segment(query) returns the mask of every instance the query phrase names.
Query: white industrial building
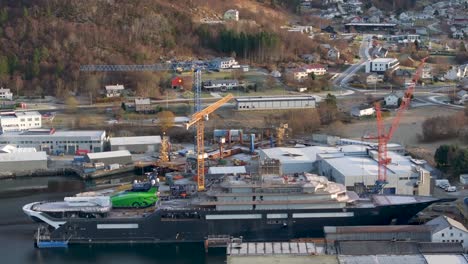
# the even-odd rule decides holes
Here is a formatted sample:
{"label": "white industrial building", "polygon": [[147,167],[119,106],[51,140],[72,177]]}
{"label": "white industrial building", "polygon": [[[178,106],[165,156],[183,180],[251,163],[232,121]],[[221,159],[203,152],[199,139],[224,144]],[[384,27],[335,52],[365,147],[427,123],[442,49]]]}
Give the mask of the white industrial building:
{"label": "white industrial building", "polygon": [[11,100],[13,99],[13,95],[10,90],[11,89],[1,88],[0,89],[0,100]]}
{"label": "white industrial building", "polygon": [[228,58],[217,58],[213,59],[210,63],[212,68],[219,70],[234,68],[232,67],[238,65],[238,63],[235,59],[231,57],[226,57]]}
{"label": "white industrial building", "polygon": [[238,81],[236,80],[223,79],[221,80],[211,80],[204,82],[203,83],[203,89],[209,89],[213,90],[214,89],[218,89],[222,91],[225,91],[230,90],[239,86],[240,85]]}
{"label": "white industrial building", "polygon": [[369,106],[361,105],[362,106],[357,106],[352,108],[351,113],[351,115],[357,117],[370,116],[375,114],[375,110],[373,106]]}
{"label": "white industrial building", "polygon": [[[285,148],[283,147],[258,150],[260,160],[272,159],[276,159],[280,161],[280,170],[282,174],[289,174],[307,172],[315,172],[326,177],[331,180],[345,185],[350,190],[354,190],[355,185],[359,184],[363,184],[367,186],[373,186],[378,178],[378,171],[377,152],[365,145],[353,144],[355,145],[345,145],[333,147],[316,146],[297,148]],[[403,156],[395,152],[389,151],[388,154],[392,161],[387,167],[387,178],[388,183],[384,188],[385,193],[405,194],[412,195],[430,195],[430,172],[420,167],[421,163],[406,156]]]}
{"label": "white industrial building", "polygon": [[161,136],[139,136],[135,137],[113,137],[109,139],[112,151],[123,150],[127,150],[133,153],[139,153],[154,152],[160,149],[161,141]]}
{"label": "white industrial building", "polygon": [[314,108],[316,107],[316,100],[314,96],[301,96],[279,97],[251,97],[235,98],[237,110],[268,110],[291,109]]}
{"label": "white industrial building", "polygon": [[433,227],[432,234],[432,242],[453,243],[461,243],[465,251],[468,249],[468,231],[465,226],[461,223],[453,219],[446,216],[440,216],[430,221],[425,224]]}
{"label": "white industrial building", "polygon": [[[353,190],[357,184],[363,184],[367,186],[373,186],[378,179],[378,170],[377,151],[364,148],[362,152],[356,152],[352,154],[346,152],[327,154],[318,154],[317,159],[317,166],[319,174],[327,177],[331,180],[345,185],[349,190]],[[386,166],[387,174],[387,183],[384,187],[384,193],[394,194],[415,195],[430,195],[430,172],[420,167],[409,158],[396,153],[388,151],[388,156],[392,162]]]}
{"label": "white industrial building", "polygon": [[376,72],[377,73],[383,73],[388,70],[395,70],[399,68],[399,62],[397,59],[393,58],[377,58],[372,60],[368,60],[366,63],[366,67],[365,69],[366,73]]}
{"label": "white industrial building", "polygon": [[90,131],[86,130],[80,131],[56,131],[53,129],[42,129],[38,130],[33,130],[21,132],[17,132],[5,133],[0,135],[0,144],[10,144],[19,148],[34,148],[38,151],[45,151],[51,154],[75,154],[77,150],[83,150],[91,152],[102,152],[106,138],[106,134],[105,131]]}
{"label": "white industrial building", "polygon": [[13,173],[33,171],[43,169],[47,169],[47,154],[44,152],[15,152],[11,153],[0,153],[0,169],[1,167],[0,173]]}
{"label": "white industrial building", "polygon": [[42,117],[40,113],[36,111],[28,111],[24,112],[8,112],[0,114],[0,124],[1,132],[22,131],[37,128],[41,128],[42,124]]}

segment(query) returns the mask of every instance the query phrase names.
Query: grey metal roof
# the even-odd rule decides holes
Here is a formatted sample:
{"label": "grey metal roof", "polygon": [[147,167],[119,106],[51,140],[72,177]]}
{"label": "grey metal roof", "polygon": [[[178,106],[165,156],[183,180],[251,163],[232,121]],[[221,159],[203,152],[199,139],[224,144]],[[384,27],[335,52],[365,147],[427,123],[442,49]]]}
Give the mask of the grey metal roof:
{"label": "grey metal roof", "polygon": [[21,161],[47,161],[47,156],[46,152],[15,152],[13,153],[4,153],[0,154],[0,163],[4,162]]}
{"label": "grey metal roof", "polygon": [[419,244],[419,249],[421,253],[463,253],[464,251],[463,247],[461,243],[444,243],[442,242],[438,243],[434,242],[430,242],[424,243],[426,242],[422,242],[420,243]]}
{"label": "grey metal roof", "polygon": [[36,130],[20,132],[11,132],[5,133],[0,135],[0,137],[6,138],[13,137],[37,137],[39,136],[46,137],[89,137],[92,139],[100,140],[105,134],[105,130],[94,130],[72,131],[56,131],[52,133],[48,130]]}
{"label": "grey metal roof", "polygon": [[461,243],[442,243],[424,242],[402,241],[339,241],[335,243],[337,251],[337,254],[346,255],[405,255],[427,253],[464,253]]}
{"label": "grey metal roof", "polygon": [[116,137],[110,138],[110,142],[111,146],[130,145],[139,145],[156,144],[160,144],[161,142],[161,136],[137,136],[135,137]]}
{"label": "grey metal roof", "polygon": [[251,102],[270,101],[288,101],[307,100],[316,100],[314,96],[285,96],[281,97],[267,96],[264,96],[260,97],[250,97],[236,98],[235,100],[238,102]]}
{"label": "grey metal roof", "polygon": [[379,255],[375,256],[373,255],[359,256],[340,255],[338,258],[340,264],[393,264],[397,263],[406,264],[427,264],[423,256],[421,255]]}
{"label": "grey metal roof", "polygon": [[210,167],[208,171],[208,174],[233,174],[246,173],[246,169],[245,166],[227,166],[223,167]]}
{"label": "grey metal roof", "polygon": [[131,156],[131,153],[127,150],[120,150],[118,151],[101,152],[97,153],[89,153],[85,155],[87,155],[89,159],[96,159],[109,158],[120,157]]}
{"label": "grey metal roof", "polygon": [[465,232],[468,232],[468,231],[465,226],[459,222],[453,219],[446,216],[440,216],[426,223],[425,225],[432,226],[433,228],[433,232],[435,233],[449,227],[454,227],[461,230]]}
{"label": "grey metal roof", "polygon": [[418,243],[414,242],[375,241],[336,241],[337,248],[337,253],[344,255],[404,255],[413,254],[419,254]]}

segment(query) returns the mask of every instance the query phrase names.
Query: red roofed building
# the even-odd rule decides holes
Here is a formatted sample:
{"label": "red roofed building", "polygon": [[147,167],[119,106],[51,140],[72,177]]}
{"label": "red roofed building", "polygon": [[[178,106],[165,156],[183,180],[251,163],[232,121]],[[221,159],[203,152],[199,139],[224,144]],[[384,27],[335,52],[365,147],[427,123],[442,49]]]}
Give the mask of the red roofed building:
{"label": "red roofed building", "polygon": [[181,88],[183,86],[184,82],[182,78],[178,76],[176,77],[174,77],[171,82],[171,85],[173,89]]}

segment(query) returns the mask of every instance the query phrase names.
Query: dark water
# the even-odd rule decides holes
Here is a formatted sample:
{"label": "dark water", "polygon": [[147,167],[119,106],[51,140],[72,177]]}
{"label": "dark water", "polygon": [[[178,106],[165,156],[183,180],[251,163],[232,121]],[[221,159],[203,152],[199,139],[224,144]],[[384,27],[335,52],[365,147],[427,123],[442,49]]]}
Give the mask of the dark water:
{"label": "dark water", "polygon": [[[221,249],[210,249],[209,253],[205,255],[203,245],[194,244],[184,245],[155,245],[151,244],[139,245],[113,245],[109,244],[86,246],[88,245],[71,245],[66,249],[38,249],[33,246],[33,234],[38,226],[24,215],[21,209],[23,205],[35,201],[61,199],[70,193],[62,192],[46,193],[35,193],[24,195],[17,195],[0,199],[0,263],[45,263],[50,264],[101,263],[124,264],[169,263],[173,264],[196,263],[225,263],[225,251]],[[28,179],[7,183],[11,187],[30,184],[34,186],[35,182]],[[40,179],[40,185],[44,185],[44,179]]]}

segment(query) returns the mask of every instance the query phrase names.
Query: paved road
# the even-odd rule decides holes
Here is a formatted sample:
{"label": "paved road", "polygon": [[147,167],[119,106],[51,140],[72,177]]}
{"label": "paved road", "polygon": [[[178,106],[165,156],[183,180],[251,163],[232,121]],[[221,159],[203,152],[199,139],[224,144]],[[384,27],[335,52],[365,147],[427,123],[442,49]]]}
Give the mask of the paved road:
{"label": "paved road", "polygon": [[351,90],[356,92],[360,92],[359,90],[349,86],[347,84],[352,76],[362,68],[370,57],[369,51],[371,44],[371,35],[363,35],[360,47],[359,52],[360,61],[357,63],[352,65],[347,69],[341,73],[340,72],[333,82],[335,89],[346,89]]}

